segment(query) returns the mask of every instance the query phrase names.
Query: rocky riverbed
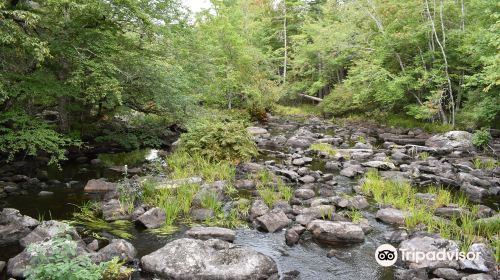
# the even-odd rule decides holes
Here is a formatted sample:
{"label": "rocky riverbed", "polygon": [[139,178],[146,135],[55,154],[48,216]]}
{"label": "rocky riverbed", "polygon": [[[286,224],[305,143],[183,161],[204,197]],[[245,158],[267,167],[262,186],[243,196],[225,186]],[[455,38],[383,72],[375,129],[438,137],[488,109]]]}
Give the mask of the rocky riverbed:
{"label": "rocky riverbed", "polygon": [[[140,205],[131,213],[124,213],[117,196],[117,181],[124,167],[116,165],[114,174],[97,159],[88,157],[76,159],[79,177],[73,174],[54,179],[42,170],[31,176],[17,174],[15,165],[3,168],[0,192],[5,207],[0,215],[0,263],[0,269],[11,276],[21,278],[31,256],[24,248],[33,243],[44,244],[63,232],[79,243],[80,254],[87,254],[95,263],[118,257],[137,270],[133,279],[152,279],[156,277],[168,279],[462,279],[496,279],[498,272],[492,247],[478,240],[468,250],[483,252],[477,262],[425,262],[399,261],[395,267],[383,268],[376,263],[374,253],[379,244],[390,243],[399,248],[415,248],[428,252],[445,248],[450,251],[459,250],[456,242],[422,230],[408,230],[405,226],[406,213],[386,205],[377,204],[360,187],[368,170],[375,169],[386,179],[411,183],[419,196],[434,200],[433,194],[425,193],[428,185],[441,185],[454,192],[461,192],[471,201],[478,204],[477,218],[499,222],[500,169],[495,157],[477,151],[471,143],[471,134],[461,130],[433,136],[418,129],[409,130],[357,125],[339,125],[317,118],[299,119],[270,117],[269,122],[248,128],[262,152],[254,161],[238,165],[234,186],[251,204],[247,218],[249,228],[233,230],[215,227],[183,227],[169,236],[158,236],[146,230],[160,227],[166,218],[163,210],[149,205]],[[75,209],[69,203],[78,205],[94,197],[85,196],[87,192],[98,193],[104,220],[131,220],[137,224],[132,240],[124,240],[108,235],[108,241],[102,242],[85,236],[55,219],[67,219]],[[290,201],[276,201],[271,208],[259,196],[255,174],[266,170],[285,181],[294,190]],[[226,210],[240,203],[226,195],[228,182],[205,183],[199,176],[172,181],[160,176],[155,179],[172,188],[186,182],[200,185],[200,193],[209,190],[218,194]],[[443,205],[433,214],[445,219],[468,210],[455,205]],[[135,167],[130,164],[134,181],[140,182],[149,169],[148,164]],[[214,213],[194,205],[190,212],[193,220],[202,220]],[[363,216],[355,220],[347,214],[354,209]],[[327,144],[335,150],[310,148],[319,144]],[[36,219],[36,211],[45,213],[41,219]],[[36,202],[26,206],[26,198]]]}

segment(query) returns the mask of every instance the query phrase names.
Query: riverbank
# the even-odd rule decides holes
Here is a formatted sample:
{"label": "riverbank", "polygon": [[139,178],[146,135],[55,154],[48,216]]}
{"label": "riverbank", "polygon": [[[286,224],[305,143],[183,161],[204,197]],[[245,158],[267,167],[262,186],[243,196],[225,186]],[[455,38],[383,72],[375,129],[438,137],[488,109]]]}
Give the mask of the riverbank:
{"label": "riverbank", "polygon": [[[378,279],[410,279],[416,272],[427,276],[438,275],[437,267],[427,266],[417,271],[410,262],[399,263],[395,269],[385,269],[377,265],[373,255],[377,246],[389,242],[397,246],[403,246],[424,236],[437,241],[455,236],[439,237],[434,224],[429,224],[429,219],[416,219],[416,213],[406,213],[396,201],[388,201],[385,196],[376,197],[374,190],[366,188],[367,175],[376,171],[381,184],[397,181],[403,186],[411,183],[411,197],[423,198],[432,205],[430,216],[445,221],[459,220],[466,216],[498,223],[499,195],[499,169],[496,159],[477,151],[473,145],[467,132],[453,132],[441,135],[433,135],[419,129],[405,129],[356,125],[340,125],[315,117],[270,117],[268,123],[248,128],[259,148],[259,155],[250,162],[233,164],[234,170],[230,167],[193,175],[189,180],[173,180],[161,172],[148,176],[149,168],[139,160],[137,175],[124,183],[108,184],[102,179],[93,187],[87,182],[68,188],[69,177],[60,182],[68,196],[58,197],[59,191],[53,190],[52,199],[43,202],[39,192],[23,197],[40,201],[24,208],[33,210],[41,205],[46,205],[42,213],[57,213],[56,217],[43,214],[39,220],[57,218],[70,219],[77,208],[63,209],[57,207],[69,203],[80,205],[93,197],[84,195],[84,186],[88,190],[102,187],[99,219],[111,221],[124,219],[136,223],[128,231],[135,237],[129,241],[136,251],[132,258],[126,260],[132,267],[141,268],[146,272],[135,274],[136,279],[149,279],[150,275],[162,271],[188,271],[189,267],[180,267],[168,262],[152,265],[144,257],[187,235],[186,230],[194,225],[219,226],[232,219],[239,223],[230,223],[228,227],[236,227],[233,244],[242,246],[261,261],[259,267],[247,267],[248,271],[261,273],[263,278],[280,276],[286,279],[310,279],[314,277],[324,279],[356,279],[363,277]],[[120,188],[133,185],[144,191],[148,188],[177,190],[184,188],[194,192],[185,212],[177,213],[173,221],[176,228],[166,235],[150,230],[163,227],[167,217],[172,217],[165,205],[151,201],[126,209]],[[479,273],[496,275],[494,254],[491,241],[498,240],[498,231],[487,239],[472,239],[474,243],[487,241],[484,249],[492,253],[479,265],[448,263],[439,267],[453,270],[462,277]],[[109,181],[121,180],[125,171],[132,178],[134,165],[123,162],[115,177],[109,176]],[[169,155],[161,155],[157,158],[150,158],[154,166],[168,165]],[[7,195],[7,207],[23,209],[21,200],[10,200],[12,192]],[[86,247],[89,254],[98,253],[106,247],[107,242],[98,242],[99,246],[93,251]],[[192,245],[208,250],[216,245],[203,242]],[[167,252],[190,252],[181,244]],[[104,173],[89,175],[88,180],[108,176]],[[81,232],[87,246],[95,240]],[[174,191],[163,193],[162,197],[178,197]],[[468,250],[473,244],[463,247],[462,240],[455,240],[457,245]],[[68,198],[74,195],[82,198],[75,203]],[[11,250],[5,261],[17,254],[16,250]],[[164,277],[177,277],[171,272],[162,272]],[[213,266],[217,263],[206,256],[206,262]],[[109,170],[100,161],[98,170]],[[218,234],[211,233],[207,236],[221,238]],[[105,233],[101,234],[108,239],[115,238]],[[81,164],[92,164],[92,158]],[[243,224],[250,229],[240,229]],[[443,187],[433,189],[429,185]]]}

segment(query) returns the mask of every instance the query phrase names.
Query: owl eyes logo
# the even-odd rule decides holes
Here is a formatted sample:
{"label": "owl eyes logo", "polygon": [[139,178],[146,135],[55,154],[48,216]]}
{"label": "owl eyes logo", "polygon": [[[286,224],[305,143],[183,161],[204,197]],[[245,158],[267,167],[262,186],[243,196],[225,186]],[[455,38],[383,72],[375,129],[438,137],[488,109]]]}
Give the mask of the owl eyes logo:
{"label": "owl eyes logo", "polygon": [[391,245],[389,244],[384,244],[380,246],[379,246],[375,252],[375,258],[378,264],[385,267],[391,266],[395,264],[397,260],[398,254],[397,249]]}

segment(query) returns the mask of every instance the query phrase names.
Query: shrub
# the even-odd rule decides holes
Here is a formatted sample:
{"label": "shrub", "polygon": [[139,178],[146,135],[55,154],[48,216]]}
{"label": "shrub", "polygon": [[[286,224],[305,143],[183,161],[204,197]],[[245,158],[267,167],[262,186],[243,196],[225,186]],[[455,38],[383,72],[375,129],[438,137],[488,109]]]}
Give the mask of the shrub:
{"label": "shrub", "polygon": [[255,143],[250,136],[242,122],[236,121],[213,121],[205,120],[197,122],[188,129],[188,132],[181,135],[181,149],[191,154],[198,154],[212,161],[218,161],[225,160],[233,162],[246,161],[257,155],[257,148]]}
{"label": "shrub", "polygon": [[78,245],[76,241],[72,240],[70,235],[56,238],[40,243],[31,244],[26,250],[33,255],[25,273],[27,280],[35,280],[39,279],[54,280],[96,280],[105,279],[109,280],[118,279],[122,279],[131,274],[132,270],[128,269],[121,270],[121,262],[117,259],[97,264],[93,263],[91,259],[86,255],[78,254],[77,249]]}
{"label": "shrub", "polygon": [[488,145],[492,138],[490,134],[489,129],[485,128],[483,128],[474,132],[472,140],[473,145],[479,148],[483,149]]}

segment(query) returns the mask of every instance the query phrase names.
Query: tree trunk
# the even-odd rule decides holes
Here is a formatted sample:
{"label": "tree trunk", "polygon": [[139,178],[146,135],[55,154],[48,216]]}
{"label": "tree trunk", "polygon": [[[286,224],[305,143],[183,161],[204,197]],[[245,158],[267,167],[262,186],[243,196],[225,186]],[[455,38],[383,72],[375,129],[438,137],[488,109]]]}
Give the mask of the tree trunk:
{"label": "tree trunk", "polygon": [[287,23],[287,15],[286,4],[286,0],[283,0],[284,19],[283,22],[284,42],[284,55],[283,74],[283,83],[286,83],[287,67]]}

